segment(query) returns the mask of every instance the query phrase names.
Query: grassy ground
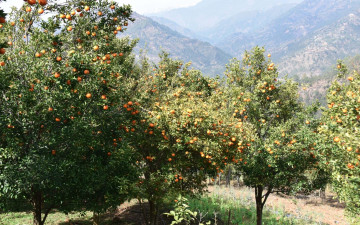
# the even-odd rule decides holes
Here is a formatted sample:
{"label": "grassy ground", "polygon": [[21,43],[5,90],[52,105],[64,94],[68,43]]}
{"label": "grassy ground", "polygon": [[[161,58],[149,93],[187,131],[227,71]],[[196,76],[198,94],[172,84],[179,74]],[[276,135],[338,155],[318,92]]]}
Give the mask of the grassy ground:
{"label": "grassy ground", "polygon": [[[221,224],[247,225],[256,224],[256,207],[251,195],[244,195],[239,198],[234,195],[224,195],[213,192],[206,196],[204,196],[198,199],[191,199],[189,203],[191,210],[195,211],[204,216],[204,220],[210,220],[214,223]],[[288,213],[279,207],[280,208],[265,208],[263,214],[263,224],[270,225],[299,225],[326,224],[324,223],[314,221],[309,218],[299,218]]]}
{"label": "grassy ground", "polygon": [[[359,222],[353,218],[346,219],[344,215],[344,205],[336,201],[329,195],[327,199],[322,199],[315,196],[306,197],[302,196],[293,197],[276,195],[275,194],[270,196],[265,206],[263,218],[264,225],[310,225],[314,224],[321,225],[359,225]],[[209,186],[209,193],[197,198],[189,199],[189,206],[191,211],[197,212],[196,225],[200,222],[210,221],[214,225],[250,225],[255,224],[256,219],[256,215],[253,190],[245,187],[235,187],[225,188],[224,185],[220,186]],[[131,202],[122,204],[116,211],[109,213],[103,216],[101,225],[144,225],[143,218],[142,209],[136,200]],[[75,213],[67,215],[58,212],[54,212],[49,214],[46,224],[53,225],[88,225],[92,224],[92,213],[89,212],[84,214]],[[7,213],[0,214],[0,225],[28,225],[32,224],[32,213],[21,212],[23,213]],[[159,219],[159,225],[166,225],[171,223],[171,219],[162,214]],[[171,207],[166,205],[162,212],[168,212]],[[174,199],[169,199],[169,202],[174,202]]]}
{"label": "grassy ground", "polygon": [[[71,224],[75,225],[88,225],[92,224],[91,218],[93,214],[89,212],[84,214],[76,213],[66,215],[63,213],[58,212],[54,212],[49,214],[46,220],[46,224],[57,225],[67,225]],[[0,214],[0,224],[5,225],[31,225],[32,223],[32,213],[26,212],[22,212],[20,213],[10,213]],[[108,219],[104,218],[104,225],[111,224]]]}

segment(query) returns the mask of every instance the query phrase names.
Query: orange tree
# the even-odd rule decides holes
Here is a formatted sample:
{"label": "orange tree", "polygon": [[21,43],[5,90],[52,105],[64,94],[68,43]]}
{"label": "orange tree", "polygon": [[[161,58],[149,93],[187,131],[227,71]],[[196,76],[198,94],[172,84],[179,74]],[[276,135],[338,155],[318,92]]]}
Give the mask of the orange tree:
{"label": "orange tree", "polygon": [[[328,107],[323,113],[322,119],[324,124],[318,128],[323,135],[328,147],[324,152],[326,163],[325,163],[332,174],[332,182],[333,188],[338,194],[341,200],[345,201],[349,212],[356,214],[360,214],[360,196],[359,192],[360,184],[360,168],[359,164],[360,158],[360,75],[355,71],[351,74],[347,71],[346,66],[339,61],[338,67],[339,71],[339,80],[334,81],[328,91],[327,97]],[[347,76],[347,80],[343,79]]]}
{"label": "orange tree", "polygon": [[257,224],[262,224],[262,211],[268,197],[273,192],[309,191],[317,186],[316,178],[325,178],[324,173],[316,166],[318,159],[317,154],[318,134],[314,133],[317,123],[312,114],[318,109],[315,105],[307,109],[299,102],[297,84],[287,79],[278,80],[278,71],[270,59],[266,59],[263,48],[256,47],[250,52],[245,52],[242,62],[234,59],[227,67],[229,105],[227,110],[248,129],[245,136],[240,136],[243,142],[238,143],[238,154],[234,160],[238,170],[242,173],[245,185],[254,187],[257,213]]}
{"label": "orange tree", "polygon": [[[124,103],[123,108],[133,117],[121,126],[126,139],[138,154],[138,166],[142,174],[141,180],[138,184],[138,199],[148,199],[150,210],[150,215],[145,217],[148,224],[156,224],[159,207],[166,197],[180,194],[201,192],[204,187],[207,174],[216,174],[230,157],[226,156],[232,152],[226,149],[230,139],[229,132],[225,124],[224,116],[216,109],[224,103],[218,83],[214,80],[203,77],[199,71],[189,69],[189,64],[183,66],[180,61],[174,60],[163,54],[159,63],[152,68],[144,59],[141,69],[137,72],[140,74],[138,83],[133,86],[134,94],[133,100]],[[225,137],[217,134],[225,134]]]}
{"label": "orange tree", "polygon": [[[6,14],[5,15],[4,10],[0,8],[0,28],[1,30],[6,22],[6,18],[5,20]],[[1,42],[0,45],[0,54],[5,54],[5,52],[6,42]],[[0,3],[5,1],[7,0],[0,0]],[[1,31],[1,35],[5,35],[2,33]]]}
{"label": "orange tree", "polygon": [[[116,39],[116,33],[122,31],[130,17],[131,10],[129,6],[119,6],[108,1],[69,1],[60,5],[47,0],[29,1],[19,10],[14,10],[9,16],[8,21],[1,29],[9,46],[4,54],[0,56],[0,172],[0,202],[2,210],[22,210],[19,206],[30,205],[34,215],[34,224],[44,224],[47,214],[55,208],[67,211],[72,210],[91,210],[98,213],[127,199],[131,186],[137,178],[136,172],[132,166],[132,150],[124,143],[119,143],[121,133],[116,126],[128,117],[119,108],[119,103],[126,97],[128,84],[131,83],[134,58],[131,53],[135,43],[126,39],[120,40]],[[45,21],[41,21],[40,15],[49,12],[56,14]]]}

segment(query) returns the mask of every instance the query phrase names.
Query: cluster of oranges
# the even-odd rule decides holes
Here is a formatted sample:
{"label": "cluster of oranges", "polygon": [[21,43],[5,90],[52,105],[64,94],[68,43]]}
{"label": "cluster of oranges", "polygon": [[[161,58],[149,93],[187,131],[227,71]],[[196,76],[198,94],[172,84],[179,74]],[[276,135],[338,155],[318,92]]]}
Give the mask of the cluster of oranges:
{"label": "cluster of oranges", "polygon": [[38,1],[38,4],[42,5],[40,6],[45,6],[47,4],[47,0],[37,0],[39,1],[33,0],[27,0],[27,2],[31,5],[33,5],[37,3]]}

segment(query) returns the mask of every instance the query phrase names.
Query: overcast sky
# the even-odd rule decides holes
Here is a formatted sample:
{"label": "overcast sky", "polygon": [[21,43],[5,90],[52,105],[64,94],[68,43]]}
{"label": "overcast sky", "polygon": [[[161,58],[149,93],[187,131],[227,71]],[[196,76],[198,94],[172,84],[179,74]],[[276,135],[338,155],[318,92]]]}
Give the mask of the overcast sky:
{"label": "overcast sky", "polygon": [[[129,4],[132,6],[133,10],[141,14],[145,14],[157,12],[171,9],[189,6],[194,5],[201,1],[202,0],[114,0],[117,2],[121,4]],[[24,0],[7,0],[6,2],[0,3],[0,7],[6,11],[6,12],[10,12],[10,7],[13,6],[19,7],[23,4]]]}

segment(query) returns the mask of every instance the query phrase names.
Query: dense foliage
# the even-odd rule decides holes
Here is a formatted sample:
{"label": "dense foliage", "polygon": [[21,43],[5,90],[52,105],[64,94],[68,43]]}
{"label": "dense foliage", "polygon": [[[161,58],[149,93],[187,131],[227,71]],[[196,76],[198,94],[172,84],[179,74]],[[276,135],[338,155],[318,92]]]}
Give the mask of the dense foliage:
{"label": "dense foliage", "polygon": [[[338,66],[339,72],[339,80],[334,81],[328,91],[327,98],[328,104],[327,108],[323,113],[322,119],[324,123],[319,129],[327,143],[327,147],[324,152],[327,167],[332,174],[332,182],[334,190],[338,193],[339,197],[346,202],[348,210],[354,214],[359,214],[360,210],[360,197],[359,193],[360,185],[360,169],[359,165],[360,157],[360,111],[360,76],[358,72],[349,73],[345,65],[339,62]],[[347,76],[347,80],[343,79]]]}
{"label": "dense foliage", "polygon": [[318,157],[315,147],[318,141],[318,136],[314,131],[316,127],[316,121],[312,121],[317,107],[306,109],[298,98],[298,85],[290,80],[278,80],[278,72],[273,63],[264,56],[264,49],[256,47],[250,52],[245,52],[243,61],[233,60],[227,67],[226,74],[228,78],[229,112],[245,126],[250,128],[251,132],[242,137],[244,141],[238,144],[238,157],[235,161],[244,178],[245,184],[255,189],[255,196],[258,209],[258,224],[262,224],[261,217],[263,207],[270,193],[275,192],[308,191],[318,188],[317,177],[323,174],[317,170]]}
{"label": "dense foliage", "polygon": [[[1,31],[5,34],[9,46],[1,57],[0,82],[1,97],[0,102],[1,141],[0,150],[0,198],[3,208],[10,211],[31,202],[34,215],[34,223],[43,224],[50,209],[77,210],[91,210],[97,212],[117,205],[129,197],[130,188],[137,178],[136,172],[132,166],[132,151],[121,141],[121,133],[117,125],[127,117],[120,106],[126,98],[126,84],[123,79],[130,77],[134,62],[131,51],[135,43],[125,39],[119,40],[115,38],[116,32],[130,20],[130,6],[119,7],[107,1],[72,1],[62,5],[44,1],[35,2],[29,1],[19,10],[14,10],[8,17],[9,23],[5,24]],[[46,21],[41,20],[40,15],[49,11],[57,13]],[[40,218],[43,211],[45,218]]]}
{"label": "dense foliage", "polygon": [[[214,177],[231,164],[243,177],[245,185],[254,188],[257,213],[257,224],[262,224],[262,212],[267,199],[274,192],[295,193],[300,191],[308,193],[327,184],[328,174],[332,174],[333,184],[341,199],[345,200],[350,211],[355,214],[359,214],[359,164],[360,78],[357,72],[348,77],[348,82],[334,82],[328,93],[328,109],[324,111],[321,123],[314,117],[318,109],[317,103],[307,108],[299,101],[298,84],[286,78],[279,79],[277,69],[270,57],[266,58],[264,49],[257,47],[245,53],[242,61],[234,59],[226,66],[226,81],[206,77],[198,70],[190,69],[191,64],[172,59],[165,53],[161,54],[159,64],[151,64],[145,57],[136,62],[132,52],[137,42],[127,38],[117,39],[117,34],[126,30],[127,23],[132,20],[130,6],[120,6],[107,0],[100,1],[80,0],[71,1],[61,4],[48,0],[27,0],[19,10],[14,9],[5,20],[3,12],[0,12],[0,70],[0,210],[5,211],[32,210],[35,224],[44,224],[48,213],[54,209],[65,212],[76,211],[94,211],[94,222],[98,224],[98,214],[118,205],[126,200],[137,198],[141,204],[146,200],[149,204],[149,215],[144,215],[147,224],[156,225],[159,208],[169,196],[193,195],[205,191],[207,177]],[[338,67],[343,76],[348,74],[345,66],[340,63]],[[180,208],[172,214],[184,213],[187,207]],[[47,20],[42,19],[42,14],[49,14]]]}

